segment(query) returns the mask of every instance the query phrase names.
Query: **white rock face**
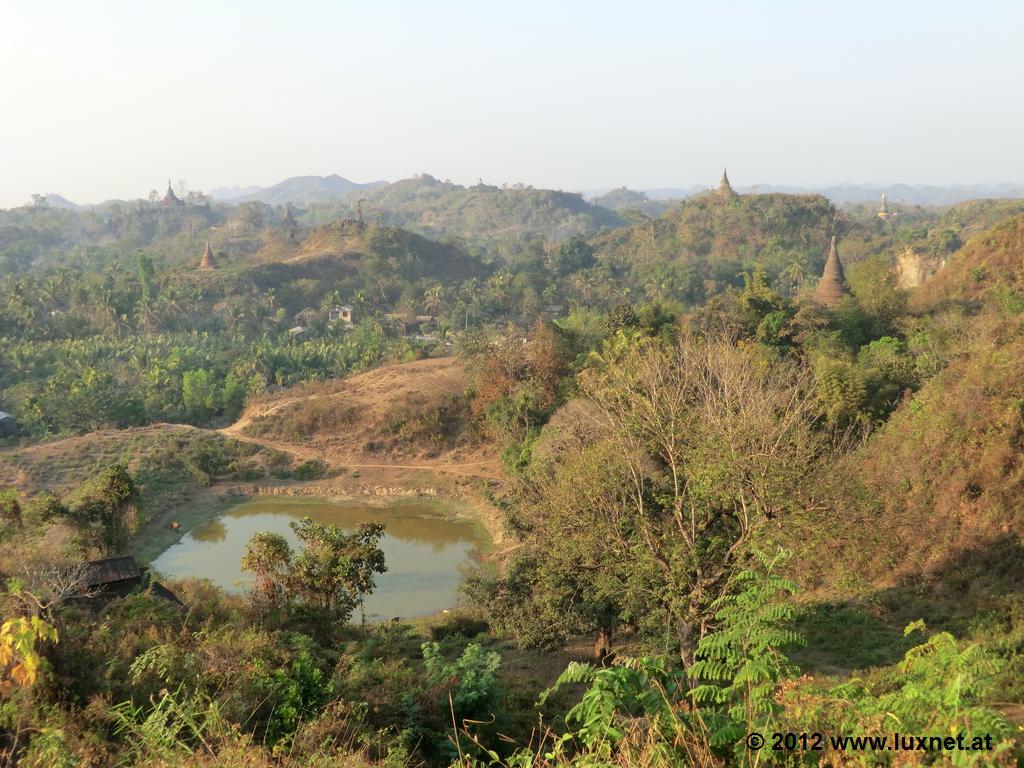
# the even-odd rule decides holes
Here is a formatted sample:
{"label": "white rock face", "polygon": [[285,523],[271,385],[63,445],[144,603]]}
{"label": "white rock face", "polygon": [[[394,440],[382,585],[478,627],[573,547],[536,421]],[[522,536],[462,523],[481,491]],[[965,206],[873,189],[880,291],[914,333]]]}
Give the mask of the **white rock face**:
{"label": "white rock face", "polygon": [[899,287],[906,289],[917,287],[933,276],[945,266],[947,259],[919,253],[908,247],[904,252],[897,257],[897,276]]}

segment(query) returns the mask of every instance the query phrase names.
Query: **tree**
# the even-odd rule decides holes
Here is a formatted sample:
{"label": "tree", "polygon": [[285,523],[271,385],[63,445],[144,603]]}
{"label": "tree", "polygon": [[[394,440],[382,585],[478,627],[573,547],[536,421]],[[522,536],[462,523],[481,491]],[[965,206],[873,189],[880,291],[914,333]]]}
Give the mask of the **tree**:
{"label": "tree", "polygon": [[627,301],[621,301],[613,307],[607,316],[604,322],[604,328],[607,334],[612,335],[621,330],[626,330],[638,327],[640,323],[639,317],[635,309],[631,303]]}
{"label": "tree", "polygon": [[4,528],[13,527],[20,528],[22,524],[22,509],[16,490],[9,489],[4,491],[0,492],[0,525]]}
{"label": "tree", "polygon": [[564,242],[552,256],[552,270],[562,277],[590,267],[594,265],[594,250],[583,236],[577,235]]}
{"label": "tree", "polygon": [[247,544],[241,563],[242,570],[253,573],[256,577],[251,597],[255,607],[262,613],[284,606],[288,596],[288,572],[292,557],[292,551],[286,539],[282,535],[266,532],[256,533]]}
{"label": "tree", "polygon": [[811,506],[806,480],[828,449],[827,436],[814,428],[819,415],[809,370],[795,363],[778,361],[751,347],[740,347],[727,338],[684,336],[672,345],[645,338],[606,355],[603,363],[581,375],[581,389],[597,409],[603,430],[623,465],[623,511],[602,526],[609,545],[634,559],[636,572],[645,574],[634,587],[637,600],[647,594],[676,629],[680,658],[688,667],[697,643],[713,624],[714,601],[722,594],[758,531],[768,522]]}
{"label": "tree", "polygon": [[210,375],[204,370],[185,371],[182,378],[182,397],[187,417],[190,422],[197,424],[206,423],[218,408],[218,398],[217,388]]}
{"label": "tree", "polygon": [[569,334],[553,323],[539,320],[535,324],[532,339],[526,351],[526,359],[537,394],[538,405],[545,410],[552,410],[559,403],[563,381],[569,372],[569,367],[574,352],[572,340]]}
{"label": "tree", "polygon": [[122,552],[131,537],[137,530],[139,522],[139,490],[124,464],[114,464],[103,471],[100,476],[89,484],[80,501],[69,510],[71,522],[78,528],[84,547],[99,549],[105,556]]}
{"label": "tree", "polygon": [[632,555],[633,546],[626,538],[613,536],[610,531],[624,531],[629,523],[628,469],[611,442],[600,440],[568,452],[551,474],[534,473],[519,522],[525,527],[523,546],[516,550],[498,579],[479,572],[470,577],[462,590],[469,602],[486,612],[490,625],[514,636],[523,647],[559,649],[569,634],[588,632],[595,633],[594,657],[603,662],[610,654],[614,632],[624,619],[640,627],[651,612],[651,602],[634,588],[643,577],[642,562]]}
{"label": "tree", "polygon": [[693,701],[707,708],[704,715],[714,747],[729,746],[736,748],[740,765],[745,765],[747,747],[741,740],[746,733],[771,731],[774,719],[780,708],[776,700],[777,687],[782,680],[793,675],[796,669],[782,651],[785,647],[803,644],[803,638],[791,628],[797,610],[790,598],[797,590],[796,584],[777,575],[777,567],[785,555],[781,552],[772,560],[757,553],[758,568],[740,571],[735,577],[733,590],[714,601],[716,630],[700,639],[697,650],[697,659],[687,672],[696,685],[692,692]]}
{"label": "tree", "polygon": [[307,517],[289,524],[303,545],[301,551],[294,554],[284,537],[269,533],[258,533],[248,544],[242,562],[243,569],[256,575],[256,586],[253,592],[254,603],[261,609],[269,609],[293,602],[323,613],[334,621],[347,621],[354,610],[375,587],[374,576],[387,570],[379,543],[384,534],[384,526],[377,523],[362,524],[354,534],[347,534],[339,526],[319,524]]}
{"label": "tree", "polygon": [[384,534],[384,526],[378,523],[361,524],[356,534],[347,534],[337,526],[316,523],[308,517],[290,524],[303,545],[302,552],[292,560],[290,572],[294,592],[308,604],[317,607],[341,620],[347,620],[366,594],[371,593],[375,585],[374,574],[386,572],[383,552],[378,545]]}
{"label": "tree", "polygon": [[424,290],[423,307],[433,319],[446,307],[444,287],[436,283]]}
{"label": "tree", "polygon": [[58,638],[56,629],[38,617],[16,617],[5,620],[0,627],[0,695],[7,696],[14,688],[29,688],[36,683],[42,661],[38,648],[38,644],[49,642],[57,643]]}

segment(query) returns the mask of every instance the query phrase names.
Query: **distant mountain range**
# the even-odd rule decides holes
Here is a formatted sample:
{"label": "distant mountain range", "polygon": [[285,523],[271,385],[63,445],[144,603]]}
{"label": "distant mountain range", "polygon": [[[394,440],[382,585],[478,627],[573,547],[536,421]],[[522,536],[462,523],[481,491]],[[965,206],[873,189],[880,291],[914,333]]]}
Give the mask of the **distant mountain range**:
{"label": "distant mountain range", "polygon": [[382,186],[385,182],[373,182],[365,184],[356,183],[336,174],[326,176],[302,176],[292,177],[268,187],[224,188],[215,189],[209,193],[210,197],[224,202],[237,203],[257,201],[273,205],[281,205],[288,202],[302,204],[335,200],[357,190],[370,189]]}
{"label": "distant mountain range", "polygon": [[[916,205],[950,205],[974,199],[987,198],[1024,198],[1024,185],[1009,183],[937,186],[896,184],[888,185],[867,184],[859,185],[846,184],[812,188],[784,185],[733,186],[741,194],[789,193],[794,194],[821,194],[837,204],[876,201],[885,193],[889,202]],[[662,200],[686,198],[707,190],[705,186],[692,186],[681,188],[660,188],[642,190],[650,200]]]}
{"label": "distant mountain range", "polygon": [[[884,192],[891,203],[909,205],[952,205],[974,199],[1024,199],[1024,184],[997,183],[944,186],[895,184],[843,184],[824,187],[805,187],[786,185],[735,186],[736,191],[742,194],[788,193],[793,194],[821,194],[837,204],[877,202]],[[208,196],[217,201],[234,204],[257,201],[273,205],[282,205],[289,202],[299,205],[335,201],[351,197],[353,192],[363,191],[370,193],[392,187],[398,189],[409,180],[392,184],[382,181],[357,183],[335,174],[325,176],[294,176],[271,186],[224,187],[211,190]],[[651,188],[637,191],[626,188],[589,190],[583,194],[594,205],[619,212],[633,208],[654,215],[664,206],[664,201],[688,198],[712,188],[700,184],[685,187]],[[77,204],[58,194],[50,193],[45,196],[50,207],[68,209],[93,208],[98,206]]]}
{"label": "distant mountain range", "polygon": [[53,193],[49,193],[45,195],[46,202],[50,207],[76,210],[82,207],[58,194]]}

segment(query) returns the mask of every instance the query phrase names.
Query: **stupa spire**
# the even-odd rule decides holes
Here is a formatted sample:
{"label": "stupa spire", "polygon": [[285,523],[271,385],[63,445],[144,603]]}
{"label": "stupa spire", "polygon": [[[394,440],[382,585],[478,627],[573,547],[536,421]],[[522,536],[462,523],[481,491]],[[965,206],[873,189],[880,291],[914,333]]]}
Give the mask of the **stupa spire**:
{"label": "stupa spire", "polygon": [[731,186],[727,173],[727,169],[723,167],[723,171],[718,189],[719,196],[728,197],[732,197],[737,195]]}
{"label": "stupa spire", "polygon": [[212,270],[216,268],[214,257],[210,246],[210,242],[207,240],[204,252],[203,252],[199,266],[199,270]]}
{"label": "stupa spire", "polygon": [[881,199],[880,208],[877,214],[877,217],[884,220],[897,215],[896,212],[891,212],[888,210],[886,193],[881,193]]}
{"label": "stupa spire", "polygon": [[173,190],[170,180],[168,180],[168,185],[167,190],[161,204],[166,206],[171,205],[181,205],[182,201],[177,196]]}
{"label": "stupa spire", "polygon": [[814,293],[814,300],[818,303],[830,308],[836,306],[845,296],[849,295],[849,289],[845,279],[843,267],[838,253],[836,236],[832,235],[829,253],[823,271],[822,276]]}

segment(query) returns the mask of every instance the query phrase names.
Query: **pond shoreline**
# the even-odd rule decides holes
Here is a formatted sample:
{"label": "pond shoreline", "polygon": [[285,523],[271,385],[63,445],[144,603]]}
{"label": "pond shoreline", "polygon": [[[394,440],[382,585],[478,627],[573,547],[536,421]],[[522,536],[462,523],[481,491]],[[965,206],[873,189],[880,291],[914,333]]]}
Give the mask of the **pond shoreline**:
{"label": "pond shoreline", "polygon": [[[199,491],[192,503],[164,515],[152,525],[147,526],[137,535],[130,548],[133,555],[142,563],[149,564],[166,550],[180,541],[195,527],[229,511],[241,504],[255,499],[271,497],[315,498],[338,503],[353,502],[384,507],[403,501],[432,503],[440,516],[474,521],[483,534],[480,549],[483,556],[500,547],[508,536],[500,511],[480,495],[465,488],[411,484],[363,484],[346,486],[330,485],[321,480],[302,483],[275,484],[271,485],[224,483]],[[179,527],[171,528],[175,522]]]}
{"label": "pond shoreline", "polygon": [[296,552],[302,544],[295,525],[304,518],[318,524],[334,526],[352,535],[365,523],[381,523],[384,532],[379,544],[387,564],[366,604],[367,615],[378,621],[394,616],[425,616],[458,607],[458,586],[465,570],[481,560],[483,551],[490,544],[486,529],[459,504],[431,498],[403,496],[399,498],[359,497],[345,499],[321,492],[293,494],[267,493],[233,497],[243,503],[227,505],[183,536],[180,541],[166,549],[150,564],[161,578],[205,578],[231,594],[245,590],[252,577],[240,567],[249,542],[262,531],[284,537]]}

